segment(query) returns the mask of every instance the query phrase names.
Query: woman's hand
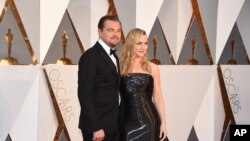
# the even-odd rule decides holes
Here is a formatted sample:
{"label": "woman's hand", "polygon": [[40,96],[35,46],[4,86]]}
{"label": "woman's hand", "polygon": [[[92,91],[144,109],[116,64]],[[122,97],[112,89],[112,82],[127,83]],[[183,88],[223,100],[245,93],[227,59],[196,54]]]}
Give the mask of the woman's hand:
{"label": "woman's hand", "polygon": [[162,123],[160,127],[160,136],[159,137],[160,141],[164,141],[164,140],[167,136],[167,129],[165,123]]}

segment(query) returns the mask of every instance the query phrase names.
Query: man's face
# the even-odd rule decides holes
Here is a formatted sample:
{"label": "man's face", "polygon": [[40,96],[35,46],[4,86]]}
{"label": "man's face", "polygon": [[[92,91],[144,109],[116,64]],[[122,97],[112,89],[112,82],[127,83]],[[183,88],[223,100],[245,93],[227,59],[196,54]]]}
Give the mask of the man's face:
{"label": "man's face", "polygon": [[115,47],[121,40],[121,27],[120,22],[116,21],[107,20],[106,22],[105,20],[104,26],[102,30],[98,29],[99,36],[105,43],[111,47]]}

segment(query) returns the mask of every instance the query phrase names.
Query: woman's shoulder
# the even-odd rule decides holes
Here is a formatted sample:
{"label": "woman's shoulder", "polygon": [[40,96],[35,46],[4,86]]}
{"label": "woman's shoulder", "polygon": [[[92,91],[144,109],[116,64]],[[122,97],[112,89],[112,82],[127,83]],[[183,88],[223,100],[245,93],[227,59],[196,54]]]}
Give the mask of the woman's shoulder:
{"label": "woman's shoulder", "polygon": [[153,76],[154,76],[159,73],[159,69],[158,65],[155,64],[151,62],[149,62],[149,64],[151,68],[151,72]]}
{"label": "woman's shoulder", "polygon": [[158,65],[156,65],[156,64],[149,61],[149,64],[152,70],[153,71],[157,69],[158,69]]}

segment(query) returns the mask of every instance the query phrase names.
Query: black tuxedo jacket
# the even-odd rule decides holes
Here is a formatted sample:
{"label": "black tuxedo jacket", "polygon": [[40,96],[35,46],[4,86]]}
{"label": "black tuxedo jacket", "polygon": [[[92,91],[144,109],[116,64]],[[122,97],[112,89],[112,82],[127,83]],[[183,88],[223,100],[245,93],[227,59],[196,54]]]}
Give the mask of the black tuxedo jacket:
{"label": "black tuxedo jacket", "polygon": [[101,45],[97,42],[94,46],[87,50],[81,57],[79,61],[78,78],[78,96],[81,108],[79,123],[79,128],[84,132],[82,134],[91,133],[100,129],[104,129],[105,134],[114,132],[117,128],[118,124],[118,116],[119,98],[118,94],[120,82],[120,73],[116,71],[116,66]]}

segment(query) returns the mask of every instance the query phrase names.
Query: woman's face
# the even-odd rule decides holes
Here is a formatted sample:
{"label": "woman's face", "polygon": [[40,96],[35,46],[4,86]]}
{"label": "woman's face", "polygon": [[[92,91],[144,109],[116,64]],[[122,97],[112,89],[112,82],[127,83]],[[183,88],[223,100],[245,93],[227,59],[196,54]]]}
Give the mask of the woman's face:
{"label": "woman's face", "polygon": [[135,58],[141,58],[147,53],[148,43],[147,36],[145,35],[141,35],[143,36],[140,36],[138,40],[134,46],[134,50]]}

